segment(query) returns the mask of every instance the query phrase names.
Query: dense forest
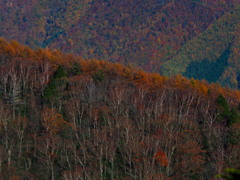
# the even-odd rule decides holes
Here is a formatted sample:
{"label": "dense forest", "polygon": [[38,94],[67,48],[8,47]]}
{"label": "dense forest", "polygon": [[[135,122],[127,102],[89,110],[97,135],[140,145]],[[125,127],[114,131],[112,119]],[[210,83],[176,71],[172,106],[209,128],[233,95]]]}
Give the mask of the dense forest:
{"label": "dense forest", "polygon": [[225,168],[240,168],[240,92],[222,87],[218,84],[210,84],[203,80],[188,79],[180,75],[168,78],[155,73],[148,73],[140,69],[106,61],[90,60],[55,50],[43,49],[33,50],[26,46],[20,45],[15,41],[8,42],[0,38],[0,179],[63,179],[67,180],[84,179],[160,179],[212,179],[217,174],[223,174]]}
{"label": "dense forest", "polygon": [[[235,88],[240,88],[240,83],[239,79],[240,73],[239,60],[240,56],[239,51],[240,38],[239,34],[240,20],[240,0],[129,0],[124,0],[120,1],[112,0],[2,0],[0,4],[0,36],[8,40],[15,40],[32,48],[40,48],[59,49],[66,53],[71,53],[82,56],[86,59],[100,59],[123,64],[130,64],[140,67],[149,72],[160,72],[162,75],[169,76],[177,74],[182,74],[199,80],[206,78],[212,82],[217,82],[224,86]],[[211,73],[206,77],[210,70],[203,71],[198,69],[216,63],[228,48],[230,53],[224,61],[227,61],[226,65],[218,68],[218,73]],[[194,68],[195,72],[191,73]]]}

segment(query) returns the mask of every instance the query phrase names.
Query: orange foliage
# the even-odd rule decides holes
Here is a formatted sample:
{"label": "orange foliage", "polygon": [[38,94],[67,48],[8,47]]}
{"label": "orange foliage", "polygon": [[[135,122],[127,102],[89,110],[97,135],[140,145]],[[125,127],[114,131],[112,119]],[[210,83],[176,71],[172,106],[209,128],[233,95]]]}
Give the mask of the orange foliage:
{"label": "orange foliage", "polygon": [[148,78],[148,74],[142,70],[139,70],[139,71],[135,73],[134,78],[135,79],[133,79],[135,83],[140,84],[149,84]]}
{"label": "orange foliage", "polygon": [[239,91],[231,91],[225,88],[223,88],[218,84],[211,84],[211,85],[206,82],[193,79],[189,80],[181,75],[177,75],[169,79],[156,73],[149,73],[131,66],[124,66],[120,64],[116,63],[110,63],[106,61],[99,61],[95,59],[91,60],[85,60],[81,57],[76,56],[72,55],[65,55],[61,52],[57,50],[44,49],[32,50],[29,47],[20,45],[15,41],[10,42],[6,42],[4,39],[0,38],[0,54],[4,54],[14,58],[14,60],[28,60],[33,61],[36,63],[41,63],[50,62],[51,69],[52,73],[57,66],[57,65],[61,64],[66,68],[71,68],[73,63],[77,61],[80,65],[83,76],[87,76],[91,77],[92,75],[100,70],[109,78],[120,78],[132,83],[137,86],[143,87],[146,86],[152,89],[166,87],[170,88],[183,89],[191,88],[197,90],[198,93],[205,96],[209,95],[209,91],[213,95],[221,94],[236,100],[240,100],[240,95]]}
{"label": "orange foliage", "polygon": [[201,82],[197,88],[200,93],[204,95],[207,95],[208,91],[208,90],[207,86],[202,83]]}
{"label": "orange foliage", "polygon": [[163,76],[160,76],[160,75],[156,73],[152,73],[149,78],[150,78],[150,82],[151,86],[156,87],[161,87],[167,78]]}
{"label": "orange foliage", "polygon": [[53,134],[58,132],[60,131],[67,126],[71,126],[71,124],[64,120],[62,115],[58,113],[57,113],[55,109],[44,108],[42,112],[42,122],[44,127],[46,128],[47,132],[53,133]]}

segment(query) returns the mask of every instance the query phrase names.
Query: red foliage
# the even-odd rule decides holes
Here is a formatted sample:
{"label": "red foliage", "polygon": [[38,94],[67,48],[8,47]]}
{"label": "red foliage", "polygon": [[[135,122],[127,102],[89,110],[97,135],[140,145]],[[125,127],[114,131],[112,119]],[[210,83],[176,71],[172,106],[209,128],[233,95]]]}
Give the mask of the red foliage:
{"label": "red foliage", "polygon": [[162,166],[168,166],[168,160],[166,154],[163,152],[165,151],[159,150],[154,154],[154,159]]}

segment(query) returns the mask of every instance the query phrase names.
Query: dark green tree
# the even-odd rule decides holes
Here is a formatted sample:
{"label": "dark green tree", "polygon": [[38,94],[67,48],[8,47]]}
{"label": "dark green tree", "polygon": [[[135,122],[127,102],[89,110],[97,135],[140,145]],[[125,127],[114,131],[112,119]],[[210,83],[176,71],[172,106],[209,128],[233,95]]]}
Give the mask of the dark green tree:
{"label": "dark green tree", "polygon": [[80,64],[81,63],[75,62],[72,66],[70,74],[74,75],[78,75],[82,74],[82,68]]}
{"label": "dark green tree", "polygon": [[218,106],[219,114],[219,120],[221,121],[225,121],[226,125],[229,126],[239,121],[240,117],[236,109],[232,108],[230,108],[228,103],[226,99],[220,94],[217,99],[216,101]]}
{"label": "dark green tree", "polygon": [[67,77],[67,75],[65,71],[62,66],[58,66],[57,70],[55,71],[53,76],[53,80],[57,80],[62,78]]}
{"label": "dark green tree", "polygon": [[216,101],[220,109],[224,110],[228,110],[229,108],[228,102],[227,101],[221,93],[217,98],[217,100]]}
{"label": "dark green tree", "polygon": [[60,98],[63,96],[63,92],[66,87],[67,83],[67,75],[65,71],[62,66],[58,66],[57,70],[55,71],[51,80],[47,87],[45,88],[44,93],[44,98],[45,102],[49,103],[53,103],[54,104],[59,103]]}
{"label": "dark green tree", "polygon": [[105,78],[105,74],[102,69],[99,69],[96,73],[92,75],[92,78],[96,81],[100,81],[100,82],[104,80]]}

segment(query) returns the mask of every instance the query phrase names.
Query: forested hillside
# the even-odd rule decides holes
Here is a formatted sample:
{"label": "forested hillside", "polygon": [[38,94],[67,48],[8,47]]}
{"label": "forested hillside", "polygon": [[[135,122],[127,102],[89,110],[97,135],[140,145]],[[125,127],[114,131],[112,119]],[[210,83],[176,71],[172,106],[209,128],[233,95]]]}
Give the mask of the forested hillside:
{"label": "forested hillside", "polygon": [[155,73],[148,73],[136,68],[110,63],[105,61],[87,60],[77,56],[69,55],[47,49],[41,49],[33,50],[14,41],[10,42],[0,39],[0,179],[117,179],[211,179],[217,174],[222,174],[225,168],[240,168],[240,128],[240,92],[223,88],[218,84],[209,84],[205,81],[201,81],[193,79],[189,80],[179,75],[167,78]]}
{"label": "forested hillside", "polygon": [[218,81],[224,85],[228,85],[232,87],[238,87],[240,83],[237,78],[239,74],[239,66],[240,62],[239,55],[240,51],[238,46],[240,42],[239,34],[240,20],[240,7],[227,13],[220,18],[211,26],[205,31],[197,37],[187,42],[180,50],[173,59],[164,63],[161,67],[162,73],[169,76],[175,74],[181,73],[188,77],[193,77],[199,79],[204,79],[210,82],[214,82]]}
{"label": "forested hillside", "polygon": [[[239,0],[135,0],[124,0],[120,1],[112,0],[10,0],[2,0],[0,3],[0,35],[8,40],[16,40],[33,48],[42,47],[42,48],[59,49],[64,52],[73,53],[88,59],[94,58],[138,66],[148,71],[156,71],[168,76],[180,73],[188,77],[193,77],[197,79],[205,79],[211,82],[218,82],[225,86],[235,88],[239,88],[239,51],[238,47],[239,43]],[[202,71],[203,67],[208,66],[212,67],[216,65],[218,69],[216,73],[211,70]],[[221,58],[229,47],[229,52],[228,59]]]}

